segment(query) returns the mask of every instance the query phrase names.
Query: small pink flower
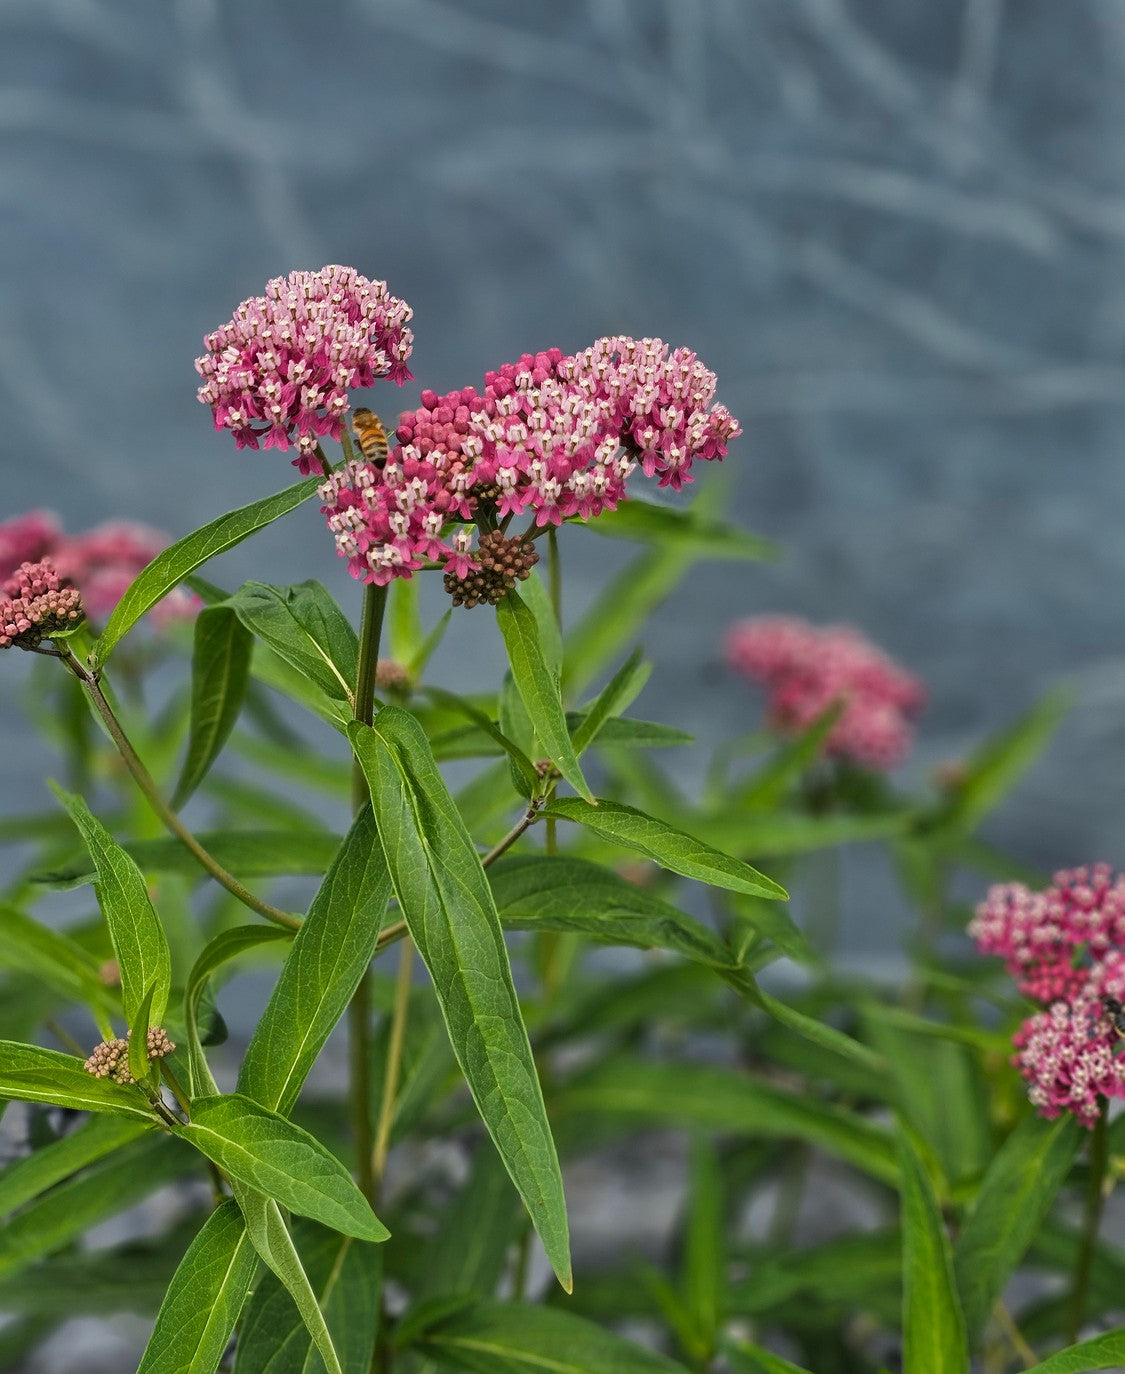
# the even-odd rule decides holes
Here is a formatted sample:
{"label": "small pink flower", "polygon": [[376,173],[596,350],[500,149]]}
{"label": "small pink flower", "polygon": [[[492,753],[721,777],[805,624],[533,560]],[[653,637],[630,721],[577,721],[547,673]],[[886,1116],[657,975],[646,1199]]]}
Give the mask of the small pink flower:
{"label": "small pink flower", "polygon": [[368,280],[351,268],[332,265],[315,272],[297,271],[268,282],[263,296],[244,299],[229,322],[204,338],[206,352],[194,362],[203,382],[197,398],[212,409],[215,429],[230,429],[239,448],[298,448],[294,464],[305,474],[316,471],[315,440],[327,434],[339,440],[350,404],[348,390],[368,387],[384,376],[401,385],[412,376],[406,365],[413,343],[410,306],[389,293],[385,282]]}
{"label": "small pink flower", "polygon": [[1012,1061],[1029,1085],[1029,1098],[1040,1115],[1052,1119],[1070,1110],[1085,1127],[1094,1127],[1101,1112],[1103,1098],[1125,1097],[1125,1059],[1118,1053],[1121,1043],[1108,1021],[1100,996],[1090,986],[1070,1000],[1061,998],[1026,1020],[1014,1037],[1015,1053]]}
{"label": "small pink flower", "polygon": [[725,659],[738,673],[765,686],[767,693],[767,716],[770,726],[782,733],[801,733],[836,702],[845,704],[825,743],[826,752],[872,769],[889,770],[909,752],[913,736],[911,721],[924,706],[925,694],[921,681],[904,671],[851,626],[819,628],[797,618],[764,616],[734,623],[725,637]]}

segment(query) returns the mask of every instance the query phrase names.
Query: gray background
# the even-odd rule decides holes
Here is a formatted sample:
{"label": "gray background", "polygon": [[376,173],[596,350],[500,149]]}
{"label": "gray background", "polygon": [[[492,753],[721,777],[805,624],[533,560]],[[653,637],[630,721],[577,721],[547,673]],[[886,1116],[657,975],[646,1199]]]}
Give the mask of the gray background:
{"label": "gray background", "polygon": [[[641,706],[714,742],[754,724],[757,694],[714,668],[722,627],[736,616],[772,609],[855,622],[928,680],[933,699],[908,776],[957,755],[1061,679],[1076,683],[1079,703],[1050,753],[993,824],[992,835],[1043,865],[1125,857],[1121,825],[1124,682],[1121,630],[1125,291],[1125,7],[1116,0],[928,0],[590,0],[586,3],[289,0],[6,0],[0,7],[0,388],[5,422],[3,515],[53,505],[73,530],[126,514],[180,533],[288,482],[293,472],[277,454],[238,453],[193,398],[200,338],[272,275],[337,260],[386,281],[415,307],[415,385],[371,397],[386,414],[414,401],[421,386],[459,387],[530,347],[578,348],[604,332],[648,333],[693,346],[720,375],[720,394],[746,428],[724,467],[736,518],[787,547],[780,566],[703,565],[657,617],[646,641],[658,668]],[[311,506],[211,569],[217,580],[319,578],[353,593]],[[15,702],[26,664],[5,659],[0,736],[6,813],[41,795],[51,755],[26,734]],[[881,874],[861,864],[844,929],[849,950],[862,958],[884,948],[896,917]],[[439,662],[447,680],[482,686],[494,680],[491,631],[481,611],[461,615]],[[618,545],[569,533],[568,608],[590,601],[621,557]],[[697,775],[702,749],[682,766]]]}

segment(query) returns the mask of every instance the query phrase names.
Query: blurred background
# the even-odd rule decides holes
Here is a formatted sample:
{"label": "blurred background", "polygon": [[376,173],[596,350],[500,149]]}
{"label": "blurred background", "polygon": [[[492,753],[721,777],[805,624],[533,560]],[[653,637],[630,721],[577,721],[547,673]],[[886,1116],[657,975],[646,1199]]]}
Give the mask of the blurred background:
{"label": "blurred background", "polygon": [[[733,618],[772,610],[853,622],[928,682],[932,701],[906,774],[921,779],[1064,680],[1075,684],[1077,704],[1049,753],[990,825],[990,837],[1043,867],[1098,858],[1123,863],[1125,664],[1120,608],[1125,587],[1122,342],[1125,331],[1125,10],[1114,0],[929,0],[592,0],[515,6],[495,0],[171,0],[6,0],[0,8],[0,185],[5,249],[0,267],[0,391],[5,419],[3,518],[38,505],[54,508],[74,533],[111,518],[137,518],[179,536],[217,514],[288,484],[294,475],[281,455],[237,452],[194,398],[201,338],[274,275],[339,261],[386,282],[415,307],[414,385],[370,398],[391,419],[421,391],[478,383],[485,369],[551,344],[571,352],[605,333],[655,334],[700,352],[745,431],[721,469],[699,471],[699,486],[725,479],[729,515],[785,547],[777,565],[701,564],[654,620],[645,646],[657,665],[642,713],[692,729],[706,747],[753,726],[758,694],[719,666],[720,635]],[[319,579],[359,603],[311,505],[207,570],[217,581]],[[28,664],[4,660],[1,812],[45,804],[51,754],[24,729],[17,694]],[[844,949],[861,960],[895,945],[900,918],[884,873],[850,858]],[[563,539],[568,614],[578,614],[630,550],[578,532]],[[488,612],[458,612],[437,668],[471,687],[495,683],[495,659],[476,650]],[[702,771],[703,747],[681,765],[689,779]]]}

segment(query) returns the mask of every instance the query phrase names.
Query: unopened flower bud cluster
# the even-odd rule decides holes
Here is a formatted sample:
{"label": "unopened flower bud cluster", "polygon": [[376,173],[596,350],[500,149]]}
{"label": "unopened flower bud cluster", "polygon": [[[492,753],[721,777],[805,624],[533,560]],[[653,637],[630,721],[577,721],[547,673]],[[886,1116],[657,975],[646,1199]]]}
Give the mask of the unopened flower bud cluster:
{"label": "unopened flower bud cluster", "polygon": [[[129,1038],[116,1037],[98,1044],[84,1063],[85,1070],[97,1078],[108,1078],[122,1086],[136,1082],[128,1066]],[[176,1047],[163,1027],[149,1027],[146,1037],[146,1052],[149,1061],[167,1057]]]}
{"label": "unopened flower bud cluster", "polygon": [[53,565],[47,561],[22,563],[3,584],[3,594],[0,598],[0,648],[17,647],[30,650],[37,648],[44,638],[77,628],[84,617],[81,597],[76,588],[65,583]]}

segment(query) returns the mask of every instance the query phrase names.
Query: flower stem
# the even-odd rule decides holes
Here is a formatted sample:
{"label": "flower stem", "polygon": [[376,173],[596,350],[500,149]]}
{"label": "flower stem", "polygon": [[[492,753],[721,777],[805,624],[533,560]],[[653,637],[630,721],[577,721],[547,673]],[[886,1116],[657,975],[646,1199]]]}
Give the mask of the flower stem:
{"label": "flower stem", "polygon": [[168,830],[189,850],[204,869],[222,886],[246,906],[276,924],[295,930],[300,927],[300,920],[257,897],[222,866],[200,843],[161,795],[159,789],[131,743],[101,687],[98,675],[86,670],[65,643],[61,657],[85,688],[95,709],[137,785]]}
{"label": "flower stem", "polygon": [[[371,1017],[369,972],[366,968],[348,1007],[349,1073],[359,1187],[366,1197],[374,1199],[377,1175],[373,1172],[374,1150],[370,1104],[370,1023]],[[369,726],[374,718],[374,699],[376,672],[388,588],[369,584],[364,589],[359,638],[359,653],[353,711],[354,719]],[[360,811],[370,798],[369,788],[359,760],[353,761],[352,786],[353,813]]]}
{"label": "flower stem", "polygon": [[1070,1303],[1068,1343],[1076,1343],[1085,1316],[1091,1272],[1104,1201],[1103,1189],[1108,1161],[1107,1110],[1104,1104],[1093,1130],[1090,1143],[1087,1185],[1080,1246],[1075,1271]]}
{"label": "flower stem", "polygon": [[413,942],[407,937],[400,953],[382,1096],[371,1165],[375,1189],[379,1188],[384,1174],[389,1147],[399,1080],[412,980]]}
{"label": "flower stem", "polygon": [[481,859],[482,867],[487,868],[504,854],[529,827],[537,819],[542,801],[530,803],[526,812],[505,836],[490,850]]}

